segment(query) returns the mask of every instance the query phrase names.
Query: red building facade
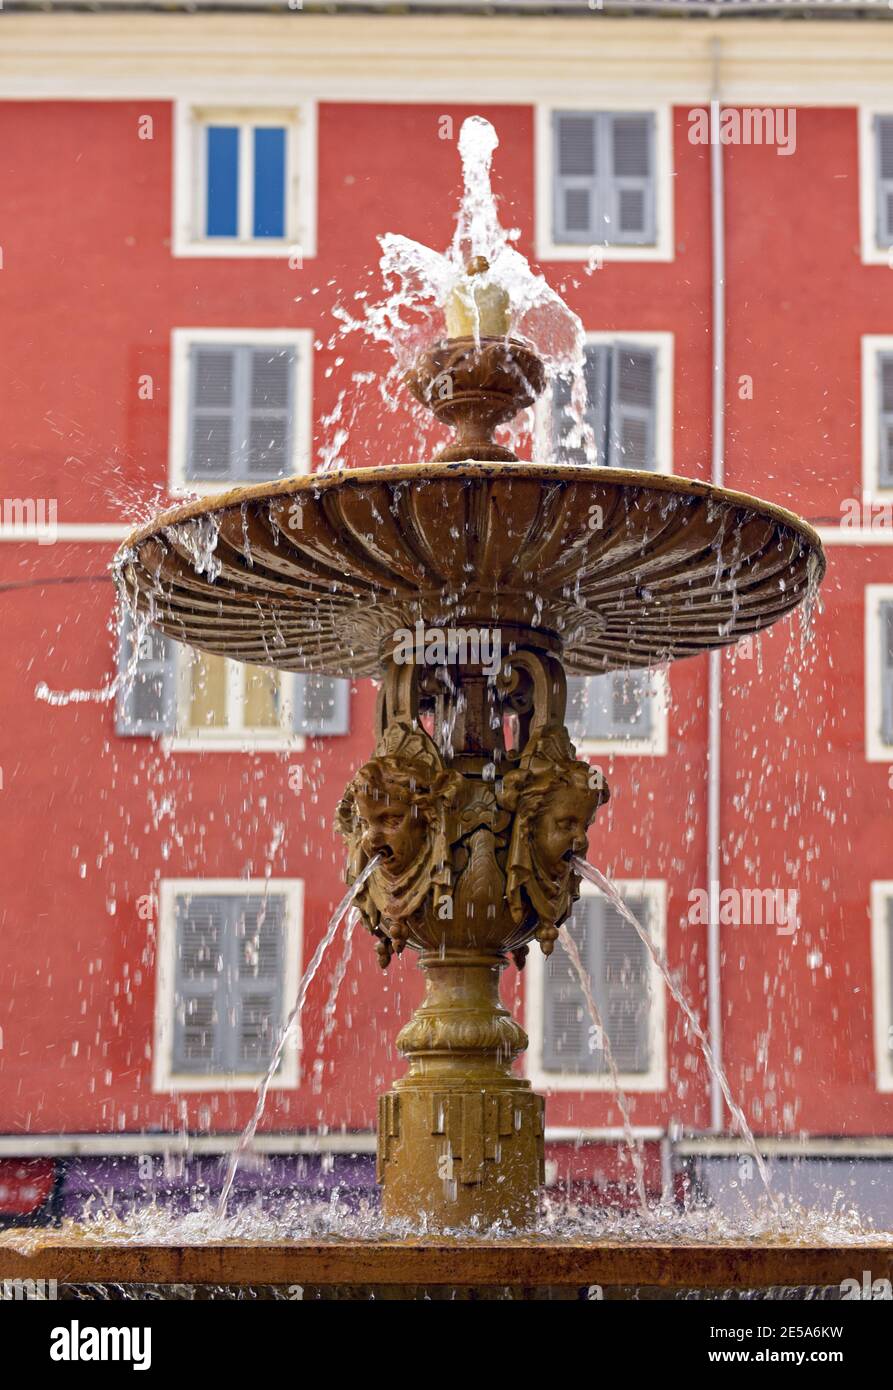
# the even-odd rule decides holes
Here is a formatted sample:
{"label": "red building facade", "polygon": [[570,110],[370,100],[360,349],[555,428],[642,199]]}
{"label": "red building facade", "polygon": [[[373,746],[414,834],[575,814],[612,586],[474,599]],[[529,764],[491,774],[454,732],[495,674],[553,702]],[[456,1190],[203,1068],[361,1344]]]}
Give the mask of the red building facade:
{"label": "red building facade", "polygon": [[[708,663],[683,661],[640,688],[602,686],[581,747],[605,769],[614,794],[591,832],[590,854],[642,908],[700,1016],[720,1019],[724,1064],[755,1132],[794,1148],[893,1137],[893,451],[893,287],[887,205],[893,183],[892,27],[621,19],[283,15],[5,15],[2,77],[2,583],[7,678],[0,805],[7,856],[3,898],[0,1121],[5,1162],[73,1152],[140,1154],[170,1135],[229,1136],[248,1120],[262,1052],[342,893],[343,851],[332,824],[340,791],[371,748],[375,690],[367,681],[325,696],[322,716],[309,695],[215,668],[171,667],[164,726],[132,733],[116,701],[71,695],[107,689],[119,665],[109,560],[129,526],[169,499],[337,460],[346,466],[407,461],[420,453],[409,410],[389,413],[356,373],[386,373],[389,355],[360,333],[339,334],[337,312],[379,295],[376,236],[392,229],[439,249],[450,241],[460,181],[455,137],[466,115],[486,115],[499,132],[493,184],[521,249],[580,315],[605,373],[605,451],[625,433],[614,461],[705,479],[722,456],[726,485],[789,506],[820,527],[830,561],[812,637],[792,623],[721,658],[720,739],[711,746]],[[338,942],[309,994],[300,1050],[289,1055],[262,1122],[268,1135],[318,1135],[342,1152],[368,1148],[376,1095],[402,1066],[391,1041],[420,996],[417,972],[406,957],[381,976],[369,942],[355,940],[331,1031],[324,1026]],[[716,1148],[709,1074],[673,1003],[594,907],[580,929],[617,946],[623,964],[592,956],[616,1030],[633,1122],[645,1139]],[[612,1141],[621,1119],[596,1044],[561,1007],[560,986],[536,963],[522,978],[507,970],[502,995],[528,1022],[528,1074],[547,1092],[550,1153],[577,1174],[593,1164],[562,1143],[575,1135]],[[264,899],[282,901],[268,963],[236,953],[233,998],[202,989],[183,930],[228,932],[224,919],[183,926],[182,903],[231,897]],[[741,113],[737,139],[715,148],[692,137],[716,81],[724,109]],[[699,901],[718,862],[719,955]],[[724,427],[716,415],[717,303],[724,331]],[[707,801],[711,753],[722,812],[713,857]],[[239,1029],[236,1070],[222,1032],[208,1043],[215,1009]],[[556,430],[542,418],[538,448],[555,448]],[[772,140],[766,113],[786,113]],[[273,979],[265,1006],[255,985]]]}

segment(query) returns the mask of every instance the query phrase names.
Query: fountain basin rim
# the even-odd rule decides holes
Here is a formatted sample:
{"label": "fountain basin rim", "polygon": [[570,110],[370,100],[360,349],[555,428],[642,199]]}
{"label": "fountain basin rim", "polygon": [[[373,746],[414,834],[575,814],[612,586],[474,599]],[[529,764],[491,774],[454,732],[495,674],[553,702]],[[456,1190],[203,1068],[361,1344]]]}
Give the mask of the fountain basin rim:
{"label": "fountain basin rim", "polygon": [[171,507],[129,533],[117,551],[116,559],[124,559],[133,547],[169,527],[253,501],[276,500],[311,492],[324,492],[346,486],[379,483],[397,484],[455,479],[459,481],[516,478],[546,483],[585,482],[637,486],[678,496],[689,496],[755,511],[774,520],[794,531],[815,551],[819,567],[815,578],[820,582],[826,572],[826,559],[820,535],[809,523],[783,506],[702,480],[641,470],[574,465],[466,461],[430,462],[343,469],[326,473],[301,474],[274,481],[243,485],[212,496],[205,496]]}
{"label": "fountain basin rim", "polygon": [[[893,1242],[876,1240],[862,1244],[724,1241],[635,1242],[508,1236],[500,1239],[439,1236],[416,1236],[369,1240],[331,1238],[282,1242],[239,1239],[173,1244],[144,1241],[99,1241],[67,1236],[35,1240],[34,1230],[6,1231],[0,1244],[0,1279],[56,1279],[61,1283],[158,1283],[261,1285],[293,1284],[320,1285],[576,1286],[694,1288],[764,1288],[778,1286],[833,1286],[850,1277],[858,1260],[877,1277],[893,1278]],[[11,1244],[18,1236],[24,1249]]]}

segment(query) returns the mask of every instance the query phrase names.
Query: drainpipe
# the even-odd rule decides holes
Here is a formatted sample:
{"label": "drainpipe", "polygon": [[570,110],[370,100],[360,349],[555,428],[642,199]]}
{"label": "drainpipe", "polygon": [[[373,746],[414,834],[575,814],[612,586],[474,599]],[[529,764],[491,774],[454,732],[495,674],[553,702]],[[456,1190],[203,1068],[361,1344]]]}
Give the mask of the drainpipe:
{"label": "drainpipe", "polygon": [[[712,335],[711,481],[718,487],[724,484],[725,385],[725,248],[723,147],[718,138],[720,115],[720,40],[712,39],[712,82],[710,124],[710,180],[712,247]],[[721,652],[714,651],[709,654],[708,710],[707,817],[707,870],[709,913],[707,944],[708,1027],[712,1047],[718,1063],[722,1066],[721,949],[719,911],[721,860],[721,825],[720,802],[722,682]],[[722,1133],[724,1126],[723,1096],[718,1081],[711,1073],[710,1110],[710,1128],[713,1133]]]}

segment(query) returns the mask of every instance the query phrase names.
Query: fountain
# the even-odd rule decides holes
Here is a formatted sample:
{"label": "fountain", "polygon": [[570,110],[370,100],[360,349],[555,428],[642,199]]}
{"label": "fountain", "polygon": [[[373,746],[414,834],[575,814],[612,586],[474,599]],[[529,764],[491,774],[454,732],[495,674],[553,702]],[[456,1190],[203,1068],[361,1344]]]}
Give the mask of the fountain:
{"label": "fountain", "polygon": [[199,650],[281,670],[376,677],[381,681],[374,756],[354,775],[338,807],[337,826],[347,845],[349,883],[362,883],[355,901],[384,968],[408,946],[417,953],[426,982],[425,1000],[396,1040],[409,1070],[379,1102],[378,1167],[384,1214],[438,1230],[530,1226],[543,1174],[544,1101],[511,1068],[528,1039],[499,999],[499,977],[510,960],[521,969],[531,941],[549,955],[580,891],[574,856],[586,853],[588,827],[610,793],[600,770],[577,758],[565,727],[566,676],[648,667],[732,644],[787,615],[815,590],[825,567],[820,542],[809,526],[785,510],[703,482],[620,469],[522,462],[492,435],[544,392],[547,374],[536,344],[517,336],[516,306],[499,262],[516,254],[497,239],[478,162],[456,244],[469,257],[444,294],[446,335],[422,347],[404,375],[409,391],[457,436],[432,462],[342,470],[245,488],[170,510],[133,534],[119,556],[120,582],[135,615]]}
{"label": "fountain", "polygon": [[[577,322],[512,249],[497,224],[488,176],[492,129],[479,121],[470,133],[485,136],[483,156],[466,168],[466,196],[450,266],[421,247],[404,256],[403,266],[422,267],[443,309],[446,331],[417,347],[403,366],[405,385],[457,437],[432,461],[330,471],[247,487],[166,511],[130,536],[116,560],[120,588],[136,620],[204,652],[281,670],[380,680],[374,754],[353,776],[337,808],[337,828],[346,843],[348,883],[382,968],[410,947],[425,975],[426,998],[396,1039],[409,1068],[379,1100],[377,1168],[385,1220],[399,1230],[502,1236],[503,1243],[478,1239],[465,1264],[443,1243],[345,1242],[291,1251],[258,1246],[248,1257],[253,1278],[379,1284],[433,1281],[463,1284],[643,1282],[732,1284],[765,1278],[833,1279],[838,1266],[821,1250],[779,1249],[765,1267],[712,1248],[654,1246],[646,1268],[627,1250],[524,1242],[536,1219],[543,1172],[544,1102],[512,1068],[528,1039],[499,999],[499,977],[511,962],[520,970],[531,945],[550,955],[578,895],[589,829],[610,791],[600,770],[577,757],[566,728],[566,676],[645,668],[721,648],[762,630],[813,597],[826,567],[818,536],[804,521],[779,507],[699,481],[619,468],[524,462],[492,436],[544,393],[550,368],[579,366],[580,342],[550,340],[546,352],[519,328],[545,322],[529,309],[561,307],[563,331]],[[131,1248],[115,1266],[182,1279],[231,1280],[239,1252],[220,1246],[149,1256]],[[386,257],[400,259],[399,239],[386,238]]]}

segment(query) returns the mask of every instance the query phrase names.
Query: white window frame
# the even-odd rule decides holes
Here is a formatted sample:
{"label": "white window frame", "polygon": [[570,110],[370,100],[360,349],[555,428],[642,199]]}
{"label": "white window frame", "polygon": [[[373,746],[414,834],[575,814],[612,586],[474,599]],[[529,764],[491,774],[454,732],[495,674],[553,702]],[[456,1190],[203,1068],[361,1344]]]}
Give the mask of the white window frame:
{"label": "white window frame", "polygon": [[279,672],[283,716],[279,729],[246,729],[244,725],[244,691],[247,668],[245,664],[227,658],[227,724],[221,727],[191,728],[186,724],[191,694],[191,659],[189,651],[177,644],[174,655],[177,725],[177,733],[160,736],[162,750],[172,752],[224,752],[305,751],[306,738],[290,728],[292,700],[291,689],[295,678],[293,673]]}
{"label": "white window frame", "polygon": [[[534,153],[535,173],[535,256],[538,261],[586,262],[595,257],[599,262],[617,261],[660,262],[674,260],[672,108],[668,102],[655,103],[647,98],[637,100],[628,96],[621,100],[613,96],[588,94],[564,99],[559,103],[537,104],[535,111]],[[648,112],[654,115],[655,187],[655,215],[657,238],[654,245],[642,246],[623,244],[590,246],[579,244],[556,243],[553,238],[553,143],[552,120],[553,112],[574,110],[589,112],[610,111]]]}
{"label": "white window frame", "polygon": [[893,486],[881,487],[880,482],[880,459],[878,357],[883,352],[893,353],[893,334],[887,335],[866,334],[861,337],[862,413],[862,484],[863,500],[870,502],[893,503]]}
{"label": "white window frame", "polygon": [[[174,173],[172,254],[177,257],[205,257],[298,258],[298,263],[316,255],[317,225],[317,103],[309,101],[283,106],[234,105],[231,100],[216,101],[210,98],[206,101],[175,101],[173,121],[174,143]],[[243,130],[248,125],[284,126],[288,129],[285,192],[285,238],[254,238],[243,224],[245,234],[235,239],[208,237],[203,232],[205,188],[205,153],[204,130],[211,124],[237,125]],[[242,133],[240,137],[240,168],[239,221],[246,222],[251,201],[253,156]]]}
{"label": "white window frame", "polygon": [[291,473],[302,473],[310,470],[312,430],[313,332],[308,329],[280,329],[208,328],[175,328],[171,334],[169,465],[169,491],[176,495],[211,495],[235,487],[260,482],[256,479],[190,480],[186,475],[189,444],[189,413],[190,391],[189,362],[190,348],[194,345],[246,346],[292,348],[296,356],[294,391],[295,415],[293,422]]}
{"label": "white window frame", "polygon": [[[164,879],[160,881],[158,895],[159,911],[152,1081],[153,1093],[181,1092],[248,1091],[256,1089],[265,1073],[185,1074],[173,1072],[173,1049],[176,970],[176,898],[183,894],[280,895],[286,898],[284,973],[282,994],[283,1012],[280,1026],[284,1025],[297,993],[302,968],[304,884],[301,879],[253,879],[218,878],[214,879]],[[300,1029],[286,1045],[280,1070],[271,1083],[271,1089],[295,1089],[300,1083]]]}
{"label": "white window frame", "polygon": [[[613,345],[619,343],[653,349],[656,355],[657,378],[655,404],[655,454],[657,466],[652,472],[656,475],[672,475],[673,468],[675,334],[671,331],[636,330],[631,329],[622,331],[586,330],[585,345]],[[547,389],[539,399],[535,407],[534,444],[535,457],[538,462],[549,462],[551,455],[551,396]]]}
{"label": "white window frame", "polygon": [[668,717],[670,698],[669,673],[663,668],[649,668],[654,692],[650,696],[652,703],[652,734],[647,738],[625,738],[601,739],[585,738],[574,744],[581,756],[595,755],[602,758],[648,756],[666,756],[668,752]]}
{"label": "white window frame", "polygon": [[[613,1092],[613,1081],[609,1073],[600,1074],[560,1073],[545,1070],[542,1062],[544,1037],[543,994],[545,960],[535,940],[528,955],[525,970],[525,1027],[530,1041],[526,1055],[526,1075],[536,1089],[554,1092]],[[620,1086],[626,1092],[663,1092],[667,1086],[667,1058],[666,989],[658,968],[649,959],[649,982],[653,1006],[649,1012],[651,1064],[647,1073],[619,1073]],[[667,885],[665,880],[617,880],[616,885],[622,895],[644,896],[649,900],[654,942],[661,952],[665,952],[667,907]],[[581,896],[603,896],[595,886],[584,880],[581,884]],[[560,942],[555,942],[555,951],[564,951]]]}
{"label": "white window frame", "polygon": [[888,1030],[893,1026],[893,1010],[890,1006],[889,991],[890,969],[890,952],[888,922],[888,905],[893,899],[893,880],[871,882],[871,960],[874,1030],[876,1089],[880,1092],[893,1093],[893,1061],[887,1043]]}
{"label": "white window frame", "polygon": [[861,252],[862,263],[893,266],[893,247],[882,247],[877,242],[877,154],[875,143],[874,123],[876,116],[893,116],[893,97],[887,105],[860,105],[858,113],[858,164]]}
{"label": "white window frame", "polygon": [[865,587],[865,623],[864,630],[866,759],[870,762],[885,762],[893,765],[893,743],[883,743],[879,733],[882,711],[880,643],[881,603],[893,603],[893,584],[872,584]]}

